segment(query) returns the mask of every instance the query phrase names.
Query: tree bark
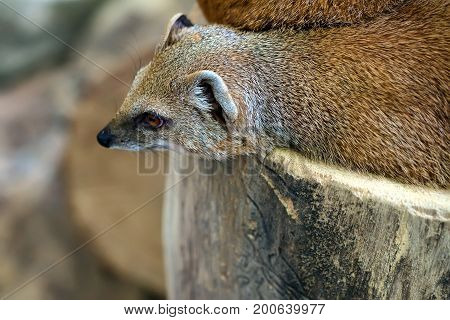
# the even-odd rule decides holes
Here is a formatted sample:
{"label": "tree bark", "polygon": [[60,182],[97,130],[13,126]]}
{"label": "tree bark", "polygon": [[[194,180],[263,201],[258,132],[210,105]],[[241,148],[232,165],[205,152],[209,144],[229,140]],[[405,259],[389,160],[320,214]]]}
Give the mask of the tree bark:
{"label": "tree bark", "polygon": [[[291,150],[277,150],[263,162],[252,158],[243,158],[223,163],[190,158],[171,153],[171,168],[166,187],[170,188],[165,197],[164,222],[165,255],[169,298],[178,299],[450,299],[450,241],[449,232],[450,198],[448,189],[438,191],[402,185],[375,177],[361,175],[307,160]],[[180,170],[180,162],[185,164],[185,170]]]}

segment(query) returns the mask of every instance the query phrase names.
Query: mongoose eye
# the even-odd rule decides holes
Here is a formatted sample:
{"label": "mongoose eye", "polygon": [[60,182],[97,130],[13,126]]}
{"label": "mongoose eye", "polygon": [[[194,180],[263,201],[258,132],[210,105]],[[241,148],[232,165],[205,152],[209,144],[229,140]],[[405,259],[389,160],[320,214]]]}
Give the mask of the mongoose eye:
{"label": "mongoose eye", "polygon": [[150,113],[146,113],[141,117],[140,122],[147,127],[154,129],[157,129],[162,127],[163,126],[165,122],[162,118],[155,114]]}

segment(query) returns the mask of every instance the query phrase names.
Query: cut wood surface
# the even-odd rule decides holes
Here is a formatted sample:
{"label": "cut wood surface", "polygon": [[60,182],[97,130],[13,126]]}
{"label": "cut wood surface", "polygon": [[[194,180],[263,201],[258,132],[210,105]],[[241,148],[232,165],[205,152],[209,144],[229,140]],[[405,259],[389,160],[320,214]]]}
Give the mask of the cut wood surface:
{"label": "cut wood surface", "polygon": [[[448,189],[439,191],[408,186],[375,177],[361,175],[307,160],[291,150],[277,150],[263,162],[250,158],[244,158],[224,163],[192,159],[172,153],[170,161],[173,169],[166,182],[170,190],[166,193],[164,215],[164,235],[166,267],[169,297],[180,299],[450,299],[450,239],[449,235],[450,197]],[[181,171],[179,163],[191,163],[190,170]],[[213,174],[205,174],[207,166]]]}

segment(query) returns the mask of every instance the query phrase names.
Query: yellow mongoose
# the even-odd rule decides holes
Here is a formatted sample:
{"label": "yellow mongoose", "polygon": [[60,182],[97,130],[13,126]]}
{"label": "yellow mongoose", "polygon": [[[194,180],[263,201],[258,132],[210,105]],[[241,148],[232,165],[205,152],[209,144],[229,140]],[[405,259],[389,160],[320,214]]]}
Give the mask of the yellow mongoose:
{"label": "yellow mongoose", "polygon": [[339,0],[335,1],[325,0],[224,0],[197,0],[197,1],[205,16],[209,22],[228,25],[239,29],[256,31],[272,29],[286,28],[299,28],[303,29],[311,27],[326,26],[347,25],[369,20],[382,14],[393,12],[399,5],[416,0]]}
{"label": "yellow mongoose", "polygon": [[434,1],[435,6],[429,6],[429,2],[415,1],[416,7],[404,7],[390,15],[379,17],[366,24],[304,31],[287,31],[245,32],[222,26],[194,26],[184,15],[174,16],[165,38],[151,63],[139,71],[127,96],[116,116],[97,137],[102,146],[132,150],[170,147],[177,145],[192,153],[215,159],[222,159],[244,154],[265,154],[277,146],[292,147],[308,157],[339,165],[354,170],[381,175],[401,182],[447,188],[449,184],[449,69],[450,43],[449,17],[446,1]]}

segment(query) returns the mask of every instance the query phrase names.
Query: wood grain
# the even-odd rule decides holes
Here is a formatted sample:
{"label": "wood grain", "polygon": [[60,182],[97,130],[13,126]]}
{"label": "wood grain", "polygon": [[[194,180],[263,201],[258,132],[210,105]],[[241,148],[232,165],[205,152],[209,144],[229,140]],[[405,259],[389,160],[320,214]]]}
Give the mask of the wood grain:
{"label": "wood grain", "polygon": [[[171,165],[174,169],[166,182],[168,187],[175,185],[166,193],[164,215],[164,243],[169,297],[179,299],[448,299],[450,274],[450,239],[449,235],[450,197],[448,192],[414,188],[373,177],[359,175],[311,162],[288,150],[278,150],[263,162],[250,158],[243,158],[224,163],[212,162],[171,154]],[[189,163],[190,170],[179,171],[180,162]],[[204,174],[208,165],[212,174]]]}

